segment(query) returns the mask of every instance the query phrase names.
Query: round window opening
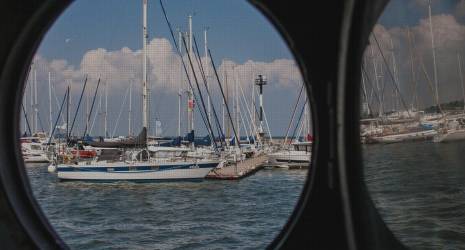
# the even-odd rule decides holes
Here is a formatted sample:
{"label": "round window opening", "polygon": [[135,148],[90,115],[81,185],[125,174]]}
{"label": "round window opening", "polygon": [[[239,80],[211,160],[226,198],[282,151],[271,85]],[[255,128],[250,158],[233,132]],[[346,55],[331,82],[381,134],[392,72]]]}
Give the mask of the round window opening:
{"label": "round window opening", "polygon": [[279,34],[265,18],[245,1],[110,1],[83,1],[75,1],[58,19],[46,34],[31,63],[26,81],[21,110],[21,149],[33,194],[50,223],[67,244],[73,249],[122,248],[265,248],[276,237],[287,221],[302,191],[310,163],[313,139],[311,112],[302,76],[292,54]]}
{"label": "round window opening", "polygon": [[440,1],[392,0],[387,6],[371,34],[363,57],[361,91],[361,137],[365,169],[365,180],[375,205],[388,226],[399,240],[407,246],[416,249],[456,249],[463,248],[465,241],[465,218],[463,212],[465,208],[465,82],[465,1]]}

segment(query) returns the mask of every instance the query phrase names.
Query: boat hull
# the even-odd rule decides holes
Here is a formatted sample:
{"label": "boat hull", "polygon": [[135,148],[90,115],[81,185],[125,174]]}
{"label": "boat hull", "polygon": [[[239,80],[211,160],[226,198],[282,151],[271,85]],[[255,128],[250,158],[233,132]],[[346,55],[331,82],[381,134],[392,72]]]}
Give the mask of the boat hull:
{"label": "boat hull", "polygon": [[447,133],[442,134],[442,133],[434,137],[433,141],[436,142],[449,142],[456,141],[465,140],[465,130],[459,130],[455,131],[451,131]]}
{"label": "boat hull", "polygon": [[311,154],[307,152],[303,151],[284,151],[280,152],[274,153],[268,155],[268,164],[275,166],[280,166],[299,165],[308,165],[310,162]]}
{"label": "boat hull", "polygon": [[120,180],[133,181],[166,181],[189,180],[201,180],[213,169],[220,163],[184,163],[179,165],[174,164],[164,165],[155,164],[135,165],[121,165],[117,166],[105,165],[89,165],[81,166],[65,165],[57,167],[57,175],[60,180],[76,180],[99,181],[116,181]]}
{"label": "boat hull", "polygon": [[366,143],[393,143],[411,141],[430,140],[438,133],[434,130],[425,130],[427,131],[423,131],[408,133],[398,134],[382,136],[374,137],[367,139]]}
{"label": "boat hull", "polygon": [[48,163],[50,162],[49,158],[45,155],[24,155],[23,158],[24,162],[27,163]]}

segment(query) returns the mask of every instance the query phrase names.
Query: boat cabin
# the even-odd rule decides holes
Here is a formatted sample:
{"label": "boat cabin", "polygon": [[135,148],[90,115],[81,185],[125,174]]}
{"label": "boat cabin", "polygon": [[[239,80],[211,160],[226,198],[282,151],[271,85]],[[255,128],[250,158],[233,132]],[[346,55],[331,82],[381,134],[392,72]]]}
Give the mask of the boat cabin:
{"label": "boat cabin", "polygon": [[294,148],[295,151],[300,151],[311,152],[312,148],[312,142],[297,142],[292,144]]}

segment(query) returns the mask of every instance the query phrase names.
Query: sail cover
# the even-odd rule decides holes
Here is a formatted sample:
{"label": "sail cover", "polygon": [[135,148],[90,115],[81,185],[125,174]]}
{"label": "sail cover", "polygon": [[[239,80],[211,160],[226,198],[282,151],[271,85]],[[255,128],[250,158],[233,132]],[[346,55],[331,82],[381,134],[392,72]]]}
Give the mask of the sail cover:
{"label": "sail cover", "polygon": [[126,139],[120,141],[112,142],[107,142],[103,141],[99,142],[89,142],[89,145],[94,147],[111,148],[139,148],[146,147],[147,143],[147,129],[144,127],[137,137]]}

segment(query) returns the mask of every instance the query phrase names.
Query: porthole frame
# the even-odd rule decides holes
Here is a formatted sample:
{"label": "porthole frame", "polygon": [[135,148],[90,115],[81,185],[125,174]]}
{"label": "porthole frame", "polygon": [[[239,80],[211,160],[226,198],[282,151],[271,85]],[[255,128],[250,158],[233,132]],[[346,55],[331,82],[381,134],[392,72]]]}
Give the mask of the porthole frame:
{"label": "porthole frame", "polygon": [[[268,248],[293,248],[334,249],[404,249],[401,244],[386,227],[370,199],[364,183],[359,134],[359,88],[361,55],[367,43],[367,38],[388,0],[313,1],[311,9],[306,1],[293,2],[249,0],[253,5],[265,15],[280,33],[293,53],[306,83],[314,124],[315,145],[312,150],[312,165],[300,198],[294,211],[281,232]],[[8,25],[0,27],[0,32],[7,35],[0,44],[0,120],[0,180],[0,240],[6,248],[67,249],[66,244],[62,241],[41,211],[33,196],[20,154],[19,135],[20,106],[27,68],[43,36],[56,19],[72,1],[68,0],[19,0],[0,2],[0,21]]]}

